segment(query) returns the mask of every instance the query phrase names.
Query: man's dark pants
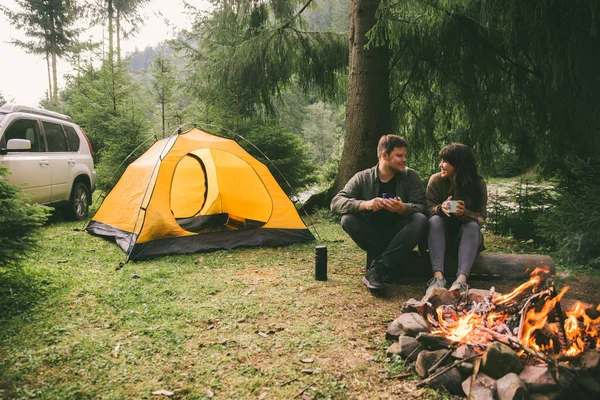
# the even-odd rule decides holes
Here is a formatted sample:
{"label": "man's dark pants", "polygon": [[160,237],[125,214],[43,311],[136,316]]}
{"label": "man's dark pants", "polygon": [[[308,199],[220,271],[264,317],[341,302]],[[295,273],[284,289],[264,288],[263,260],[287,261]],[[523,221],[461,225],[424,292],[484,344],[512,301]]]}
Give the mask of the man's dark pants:
{"label": "man's dark pants", "polygon": [[382,273],[389,274],[398,273],[403,267],[407,267],[404,262],[408,254],[422,239],[427,232],[428,220],[422,213],[416,213],[392,223],[374,222],[370,214],[364,213],[343,214],[341,221],[342,227],[359,247],[367,252],[368,258],[373,259],[373,264],[376,264]]}

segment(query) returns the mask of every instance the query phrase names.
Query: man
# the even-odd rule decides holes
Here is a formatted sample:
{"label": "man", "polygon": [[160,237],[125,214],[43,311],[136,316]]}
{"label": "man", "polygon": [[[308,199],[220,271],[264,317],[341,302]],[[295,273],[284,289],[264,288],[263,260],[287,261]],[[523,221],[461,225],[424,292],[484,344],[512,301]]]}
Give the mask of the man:
{"label": "man", "polygon": [[399,272],[406,257],[426,233],[428,221],[424,214],[426,199],[421,179],[415,171],[406,167],[406,155],[407,143],[404,138],[389,134],[381,137],[377,150],[379,160],[378,165],[355,174],[340,192],[332,199],[331,210],[336,213],[343,214],[341,222],[343,228],[357,245],[367,252],[367,270],[362,282],[371,290],[381,290],[385,281],[389,280],[392,274]]}

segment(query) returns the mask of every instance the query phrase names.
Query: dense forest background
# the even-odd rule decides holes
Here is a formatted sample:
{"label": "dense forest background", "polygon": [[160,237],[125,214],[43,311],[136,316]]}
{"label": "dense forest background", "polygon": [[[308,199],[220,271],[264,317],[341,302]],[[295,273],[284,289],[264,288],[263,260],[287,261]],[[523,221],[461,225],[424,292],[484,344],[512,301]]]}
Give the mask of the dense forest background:
{"label": "dense forest background", "polygon": [[[93,2],[57,0],[42,2],[18,0],[15,9],[2,9],[16,25],[26,28],[32,42],[14,42],[28,51],[43,55],[48,62],[49,89],[42,106],[71,115],[89,135],[96,150],[100,187],[108,189],[132,160],[156,140],[195,125],[216,134],[234,138],[270,167],[289,194],[317,185],[329,194],[338,189],[353,173],[376,162],[375,145],[382,133],[398,133],[410,140],[409,163],[425,179],[437,169],[439,148],[454,141],[474,147],[482,173],[489,177],[511,177],[532,170],[555,183],[552,193],[539,194],[544,204],[529,200],[519,210],[527,210],[524,240],[532,239],[574,262],[600,266],[600,193],[599,174],[600,77],[598,73],[600,8],[595,0],[525,2],[516,0],[489,2],[478,0],[331,0],[213,1],[211,10],[193,10],[194,25],[175,40],[131,54],[120,54],[120,39],[135,32],[145,0],[100,0]],[[110,44],[106,50],[97,43],[79,41],[78,25],[103,23]],[[59,91],[56,82],[56,58],[66,58],[76,69],[64,89]],[[255,152],[241,136],[256,145],[269,159]]]}

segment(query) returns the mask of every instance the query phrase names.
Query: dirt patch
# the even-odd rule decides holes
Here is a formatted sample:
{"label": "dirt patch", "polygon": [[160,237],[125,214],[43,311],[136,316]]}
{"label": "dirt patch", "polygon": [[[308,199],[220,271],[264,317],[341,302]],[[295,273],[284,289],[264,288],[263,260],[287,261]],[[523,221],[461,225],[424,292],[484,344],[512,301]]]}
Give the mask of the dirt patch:
{"label": "dirt patch", "polygon": [[563,278],[559,276],[558,282],[560,286],[569,286],[569,290],[564,297],[571,299],[580,300],[580,301],[596,305],[600,302],[600,279],[590,276],[571,276]]}

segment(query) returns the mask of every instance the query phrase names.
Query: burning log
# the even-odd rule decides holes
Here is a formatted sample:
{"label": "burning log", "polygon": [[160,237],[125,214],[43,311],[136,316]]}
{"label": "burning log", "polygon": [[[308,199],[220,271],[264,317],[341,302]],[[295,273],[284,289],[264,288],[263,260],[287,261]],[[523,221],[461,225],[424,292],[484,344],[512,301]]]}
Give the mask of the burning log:
{"label": "burning log", "polygon": [[455,343],[455,342],[443,336],[432,334],[426,332],[422,332],[417,335],[416,340],[424,346],[435,350],[440,349],[448,349],[452,347]]}
{"label": "burning log", "polygon": [[[570,346],[564,327],[565,323],[565,316],[563,313],[560,301],[558,301],[554,307],[555,313],[555,320],[558,331],[558,337],[560,348],[561,353],[566,351]],[[556,296],[556,290],[553,284],[552,288],[553,296]]]}

